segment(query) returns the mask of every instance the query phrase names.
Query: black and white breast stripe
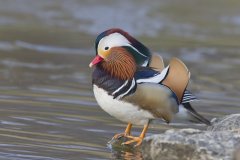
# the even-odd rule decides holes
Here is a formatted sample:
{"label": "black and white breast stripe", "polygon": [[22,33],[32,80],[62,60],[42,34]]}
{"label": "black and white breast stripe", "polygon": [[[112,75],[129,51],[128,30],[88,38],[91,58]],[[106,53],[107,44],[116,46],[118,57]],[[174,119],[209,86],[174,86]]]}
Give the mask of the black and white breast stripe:
{"label": "black and white breast stripe", "polygon": [[96,68],[93,73],[93,84],[98,86],[100,88],[104,89],[109,95],[113,96],[114,99],[120,99],[126,96],[135,92],[137,86],[136,82],[134,78],[129,80],[121,80],[117,78],[115,78],[111,76],[106,72],[100,68],[96,67]]}
{"label": "black and white breast stripe", "polygon": [[121,86],[110,95],[112,95],[114,99],[120,99],[130,94],[135,92],[137,85],[135,80],[134,78],[131,80],[126,80],[122,86]]}

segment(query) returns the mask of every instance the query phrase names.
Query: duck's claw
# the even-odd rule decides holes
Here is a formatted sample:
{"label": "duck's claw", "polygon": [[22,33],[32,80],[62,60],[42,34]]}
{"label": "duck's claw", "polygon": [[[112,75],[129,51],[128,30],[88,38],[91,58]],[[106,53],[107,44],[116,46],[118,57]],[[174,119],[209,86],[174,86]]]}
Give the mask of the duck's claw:
{"label": "duck's claw", "polygon": [[132,143],[136,143],[137,144],[133,146],[136,147],[137,147],[141,145],[142,143],[143,138],[141,137],[139,137],[127,136],[125,137],[132,139],[121,144],[124,145],[128,145]]}

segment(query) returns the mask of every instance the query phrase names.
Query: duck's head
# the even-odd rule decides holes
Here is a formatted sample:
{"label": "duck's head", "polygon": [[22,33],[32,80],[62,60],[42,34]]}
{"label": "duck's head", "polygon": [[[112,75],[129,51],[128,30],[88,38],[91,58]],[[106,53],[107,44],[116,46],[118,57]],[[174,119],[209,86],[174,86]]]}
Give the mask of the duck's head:
{"label": "duck's head", "polygon": [[113,28],[105,31],[98,35],[95,42],[96,55],[100,55],[99,59],[104,58],[108,56],[111,49],[115,47],[122,48],[124,48],[128,53],[132,55],[138,65],[145,66],[148,64],[151,54],[148,48],[144,46],[141,42],[138,41],[133,37],[126,32],[122,30],[117,28]]}
{"label": "duck's head", "polygon": [[95,44],[96,52],[96,56],[92,61],[89,66],[91,67],[95,65],[102,68],[113,76],[123,80],[130,79],[134,76],[136,69],[138,65],[147,65],[149,58],[150,53],[148,49],[142,44],[135,39],[126,32],[120,29],[110,29],[100,34],[97,38]]}

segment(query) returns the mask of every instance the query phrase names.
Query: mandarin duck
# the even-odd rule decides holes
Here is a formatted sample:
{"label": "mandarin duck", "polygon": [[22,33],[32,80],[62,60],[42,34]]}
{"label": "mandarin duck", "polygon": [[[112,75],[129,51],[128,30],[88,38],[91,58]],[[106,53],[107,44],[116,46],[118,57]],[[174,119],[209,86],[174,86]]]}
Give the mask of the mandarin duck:
{"label": "mandarin duck", "polygon": [[[177,58],[172,58],[168,66],[166,68],[160,55],[150,53],[149,49],[129,34],[121,29],[114,28],[103,32],[96,38],[95,44],[96,56],[89,65],[90,67],[95,66],[92,76],[93,90],[96,101],[103,110],[121,121],[128,123],[128,124],[124,133],[116,134],[112,139],[116,139],[123,136],[131,139],[122,144],[127,144],[136,143],[135,146],[139,146],[144,138],[151,120],[157,119],[161,119],[168,123],[175,117],[179,115],[185,115],[182,117],[190,120],[194,118],[200,122],[210,125],[209,121],[199,114],[196,111],[191,105],[190,102],[197,99],[194,95],[186,89],[190,78],[190,72],[182,61]],[[140,135],[137,137],[131,136],[131,129],[133,124],[136,125],[143,125],[144,127]]]}

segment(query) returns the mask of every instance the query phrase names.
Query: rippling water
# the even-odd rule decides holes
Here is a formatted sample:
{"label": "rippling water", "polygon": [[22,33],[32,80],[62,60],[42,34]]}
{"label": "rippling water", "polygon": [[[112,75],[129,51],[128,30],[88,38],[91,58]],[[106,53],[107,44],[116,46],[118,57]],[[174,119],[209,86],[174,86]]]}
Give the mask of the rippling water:
{"label": "rippling water", "polygon": [[[93,46],[96,35],[106,29],[115,26],[123,28],[136,36],[154,51],[159,52],[167,61],[173,56],[177,56],[186,62],[192,74],[192,80],[190,84],[190,89],[195,92],[201,101],[193,105],[205,116],[211,118],[233,113],[239,113],[240,79],[239,73],[240,67],[240,16],[239,11],[240,3],[232,0],[228,1],[195,1],[185,0],[180,2],[176,0],[163,2],[153,1],[149,2],[139,1],[114,1],[106,0],[102,1],[52,0],[33,1],[29,0],[0,0],[0,142],[0,159],[32,160],[99,159],[116,159],[136,157],[141,158],[141,150],[119,146],[107,147],[107,143],[115,133],[123,132],[126,124],[122,123],[108,115],[99,108],[94,99],[91,86],[91,70],[87,67],[94,54]],[[190,126],[179,123],[168,125],[155,122],[150,129],[148,135],[159,133],[170,128],[181,128]],[[139,134],[142,126],[135,126],[133,134]],[[204,128],[204,126],[192,124],[192,128]]]}

